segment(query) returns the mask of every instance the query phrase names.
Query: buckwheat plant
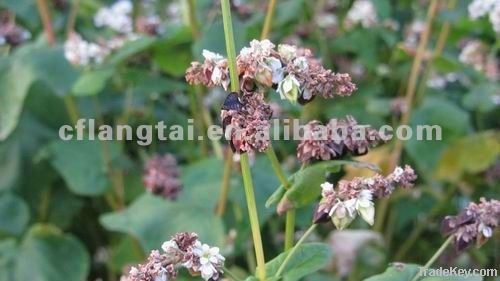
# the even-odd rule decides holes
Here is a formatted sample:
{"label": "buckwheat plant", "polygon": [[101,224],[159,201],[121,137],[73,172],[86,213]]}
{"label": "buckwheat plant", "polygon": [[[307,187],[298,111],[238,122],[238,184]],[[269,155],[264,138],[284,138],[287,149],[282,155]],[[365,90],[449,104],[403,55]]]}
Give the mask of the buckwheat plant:
{"label": "buckwheat plant", "polygon": [[158,250],[153,250],[147,259],[146,263],[131,268],[127,281],[160,281],[175,280],[179,269],[184,267],[193,276],[199,276],[204,280],[220,280],[224,272],[223,270],[225,258],[219,252],[219,248],[210,246],[199,241],[196,233],[181,232],[176,234],[172,239],[163,243],[161,247],[162,251]]}

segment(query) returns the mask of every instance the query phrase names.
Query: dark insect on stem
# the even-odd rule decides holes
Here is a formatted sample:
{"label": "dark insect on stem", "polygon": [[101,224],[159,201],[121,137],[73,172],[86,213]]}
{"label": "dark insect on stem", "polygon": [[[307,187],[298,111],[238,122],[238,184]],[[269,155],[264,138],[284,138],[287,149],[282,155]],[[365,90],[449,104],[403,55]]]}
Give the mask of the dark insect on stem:
{"label": "dark insect on stem", "polygon": [[243,105],[239,99],[238,95],[236,92],[233,92],[229,93],[224,102],[222,106],[222,110],[228,110],[241,111],[243,107]]}

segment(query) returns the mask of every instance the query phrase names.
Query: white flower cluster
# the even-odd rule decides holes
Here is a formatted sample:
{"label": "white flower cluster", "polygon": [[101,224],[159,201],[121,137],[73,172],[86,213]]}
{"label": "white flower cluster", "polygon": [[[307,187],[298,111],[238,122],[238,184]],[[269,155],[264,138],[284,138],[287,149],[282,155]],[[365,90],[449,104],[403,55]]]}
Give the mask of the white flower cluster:
{"label": "white flower cluster", "polygon": [[489,19],[492,25],[495,32],[500,33],[500,1],[496,0],[474,0],[468,5],[469,17],[474,20],[489,14]]}
{"label": "white flower cluster", "polygon": [[213,84],[218,85],[222,85],[225,90],[227,90],[229,85],[229,77],[227,74],[227,61],[224,57],[217,53],[212,52],[208,50],[204,49],[202,52],[203,57],[205,58],[206,62],[213,65],[213,70],[210,78]]}
{"label": "white flower cluster", "polygon": [[65,42],[64,47],[64,51],[65,57],[71,64],[84,66],[93,63],[100,64],[109,53],[108,49],[93,43],[84,40],[77,34],[72,34],[72,36]]}
{"label": "white flower cluster", "polygon": [[459,61],[465,64],[473,66],[477,71],[482,71],[484,68],[486,57],[486,51],[484,46],[481,41],[477,40],[468,41],[461,51],[459,57]]}
{"label": "white flower cluster", "polygon": [[[191,272],[196,272],[200,273],[202,278],[207,281],[212,279],[215,280],[219,278],[225,259],[220,253],[219,247],[211,247],[207,244],[203,244],[197,239],[189,249],[189,254],[183,253],[183,254],[189,257],[185,258],[182,265]],[[162,248],[166,254],[175,254],[182,251],[177,244],[174,239],[172,239],[163,243]]]}
{"label": "white flower cluster", "polygon": [[351,8],[348,12],[346,18],[346,23],[348,27],[354,26],[359,23],[364,28],[369,28],[375,26],[378,22],[377,12],[373,3],[369,0],[356,0],[353,4]]}
{"label": "white flower cluster", "polygon": [[[373,196],[371,190],[362,190],[357,197],[344,201],[338,200],[328,213],[337,229],[343,229],[349,225],[354,220],[358,214],[370,225],[374,225],[375,207],[373,201]],[[334,192],[334,185],[328,182],[321,184],[323,198],[327,197]]]}
{"label": "white flower cluster", "polygon": [[109,7],[104,7],[98,10],[97,14],[94,17],[94,22],[95,26],[100,27],[108,27],[120,33],[125,34],[131,33],[133,30],[133,24],[132,15],[133,5],[131,1],[127,0],[120,0]]}
{"label": "white flower cluster", "polygon": [[[281,65],[281,62],[277,59],[278,63],[274,64],[273,69],[273,83],[278,83],[278,87],[277,90],[280,95],[280,99],[287,99],[291,101],[296,101],[300,93],[302,92],[302,97],[306,100],[311,99],[312,95],[306,88],[302,89],[300,83],[294,74],[290,73],[284,78],[284,69]],[[302,71],[308,70],[308,65],[307,58],[297,55],[297,47],[290,45],[282,44],[278,46],[278,53],[284,60],[288,61],[295,67]]]}

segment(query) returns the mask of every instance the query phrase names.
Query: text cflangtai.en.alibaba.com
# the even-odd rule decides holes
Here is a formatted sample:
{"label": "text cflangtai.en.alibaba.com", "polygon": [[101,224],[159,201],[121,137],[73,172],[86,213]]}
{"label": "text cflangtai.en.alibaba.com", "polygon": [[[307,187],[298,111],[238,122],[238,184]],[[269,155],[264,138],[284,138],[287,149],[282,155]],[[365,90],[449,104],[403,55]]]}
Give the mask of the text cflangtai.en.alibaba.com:
{"label": "text cflangtai.en.alibaba.com", "polygon": [[[160,141],[200,141],[206,138],[213,141],[228,140],[238,134],[239,129],[228,126],[224,128],[219,125],[212,125],[207,128],[205,135],[195,135],[194,119],[188,119],[184,125],[176,124],[167,126],[163,120],[153,125],[139,125],[134,127],[128,124],[110,125],[97,125],[96,119],[79,119],[74,126],[70,125],[64,125],[59,128],[59,138],[66,141],[75,140],[93,140],[110,141],[115,140],[136,141],[138,145],[147,146],[151,144],[155,138]],[[273,119],[271,129],[259,131],[254,137],[264,140],[289,140],[298,141],[303,140],[305,136],[313,136],[313,140],[325,140],[329,139],[341,141],[349,137],[355,140],[363,140],[371,137],[365,130],[371,126],[365,125],[357,125],[353,129],[330,123],[326,125],[316,126],[313,134],[307,132],[307,126],[300,124],[300,119]],[[396,138],[404,141],[412,139],[419,141],[442,141],[442,128],[438,125],[417,125],[413,127],[406,125],[395,127],[388,125],[382,125],[378,130],[379,136],[386,141]]]}

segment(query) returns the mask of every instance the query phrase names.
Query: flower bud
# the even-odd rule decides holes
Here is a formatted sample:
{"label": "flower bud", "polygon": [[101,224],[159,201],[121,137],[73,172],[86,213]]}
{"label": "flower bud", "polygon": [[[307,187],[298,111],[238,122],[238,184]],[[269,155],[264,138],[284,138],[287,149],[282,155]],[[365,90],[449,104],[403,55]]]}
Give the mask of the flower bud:
{"label": "flower bud", "polygon": [[296,57],[297,49],[295,46],[284,44],[280,44],[282,45],[278,45],[278,52],[281,57],[286,60],[289,61],[293,60]]}

